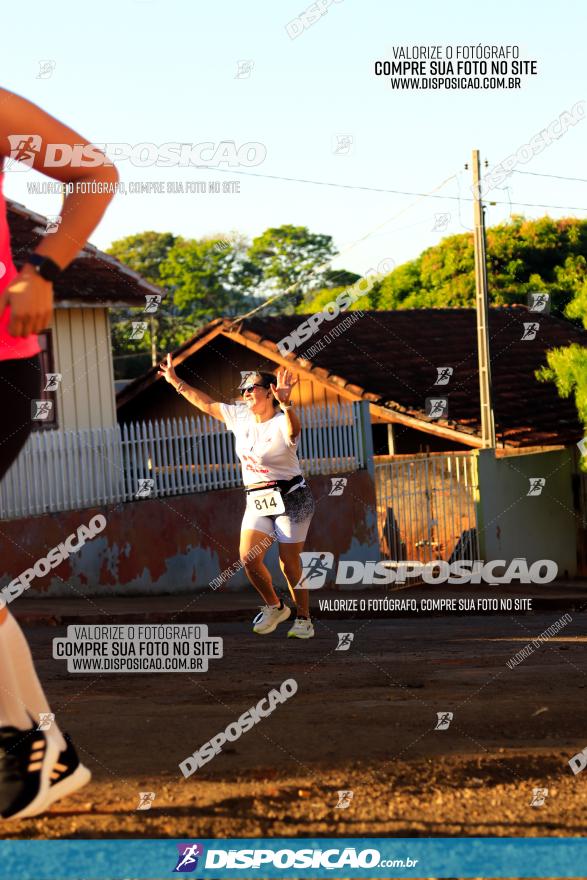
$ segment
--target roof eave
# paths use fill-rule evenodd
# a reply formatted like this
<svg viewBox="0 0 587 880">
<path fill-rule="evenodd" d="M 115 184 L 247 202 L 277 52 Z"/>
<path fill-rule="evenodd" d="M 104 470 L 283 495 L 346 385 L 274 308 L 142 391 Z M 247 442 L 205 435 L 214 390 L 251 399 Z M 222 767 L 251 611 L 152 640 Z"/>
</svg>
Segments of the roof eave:
<svg viewBox="0 0 587 880">
<path fill-rule="evenodd" d="M 187 342 L 171 353 L 173 366 L 176 367 L 222 332 L 222 326 L 224 319 L 220 318 L 203 327 L 200 335 L 193 343 Z M 117 408 L 127 404 L 137 395 L 145 390 L 159 380 L 165 381 L 163 377 L 158 374 L 158 366 L 152 366 L 147 372 L 138 377 L 118 392 L 116 396 L 116 404 Z"/>
<path fill-rule="evenodd" d="M 165 289 L 153 284 L 112 256 L 100 250 L 90 243 L 86 243 L 82 249 L 64 272 L 63 279 L 66 279 L 67 273 L 80 268 L 80 263 L 87 261 L 96 261 L 130 282 L 137 291 L 127 296 L 119 293 L 107 300 L 108 303 L 134 306 L 146 295 L 158 295 L 165 299 L 166 295 Z M 20 203 L 6 199 L 7 213 L 11 212 L 18 215 L 32 225 L 31 232 L 40 238 L 44 238 L 47 222 L 47 218 L 29 209 Z M 67 297 L 62 299 L 59 292 L 59 285 L 55 285 L 55 300 L 63 302 L 77 297 Z M 15 252 L 14 257 L 15 264 L 19 269 L 24 261 L 23 256 Z M 86 306 L 90 304 L 91 298 L 95 301 L 94 295 L 89 291 L 86 298 L 80 297 Z"/>
</svg>

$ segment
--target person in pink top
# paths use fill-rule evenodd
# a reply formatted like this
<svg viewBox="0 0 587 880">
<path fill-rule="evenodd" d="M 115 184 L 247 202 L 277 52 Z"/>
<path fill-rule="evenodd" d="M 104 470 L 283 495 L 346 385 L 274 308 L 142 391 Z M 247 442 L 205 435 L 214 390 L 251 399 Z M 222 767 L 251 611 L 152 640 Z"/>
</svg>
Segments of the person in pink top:
<svg viewBox="0 0 587 880">
<path fill-rule="evenodd" d="M 32 429 L 32 401 L 40 397 L 41 381 L 38 334 L 52 325 L 53 284 L 84 245 L 102 217 L 112 197 L 112 186 L 94 186 L 95 192 L 76 192 L 76 181 L 115 184 L 119 175 L 108 159 L 80 135 L 24 98 L 0 88 L 0 482 L 22 448 Z M 70 738 L 62 734 L 55 719 L 46 730 L 39 730 L 41 713 L 50 713 L 50 707 L 37 676 L 25 635 L 4 602 L 0 608 L 0 815 L 4 819 L 36 816 L 54 802 L 88 783 L 91 773 L 80 762 Z M 43 237 L 34 252 L 12 254 L 2 185 L 6 163 L 23 162 L 55 179 L 73 185 L 63 204 L 60 223 L 56 233 Z M 78 145 L 72 156 L 82 156 L 85 161 L 56 167 L 47 160 L 47 146 L 53 144 Z M 22 267 L 19 273 L 15 266 L 14 256 Z"/>
</svg>

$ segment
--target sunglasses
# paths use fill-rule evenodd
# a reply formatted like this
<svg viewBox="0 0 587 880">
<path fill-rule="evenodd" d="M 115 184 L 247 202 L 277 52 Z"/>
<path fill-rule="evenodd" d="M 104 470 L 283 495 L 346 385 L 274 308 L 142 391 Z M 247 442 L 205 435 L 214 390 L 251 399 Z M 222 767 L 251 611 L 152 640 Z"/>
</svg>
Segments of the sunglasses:
<svg viewBox="0 0 587 880">
<path fill-rule="evenodd" d="M 253 383 L 240 388 L 241 397 L 246 393 L 252 393 L 254 388 L 267 388 L 267 386 L 259 383 Z"/>
</svg>

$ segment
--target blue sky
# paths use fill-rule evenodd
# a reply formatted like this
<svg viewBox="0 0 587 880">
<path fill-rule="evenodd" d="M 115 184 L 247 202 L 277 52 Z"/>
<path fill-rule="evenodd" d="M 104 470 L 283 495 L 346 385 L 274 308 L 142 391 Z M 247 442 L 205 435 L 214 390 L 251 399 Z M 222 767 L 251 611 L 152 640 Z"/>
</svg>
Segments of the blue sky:
<svg viewBox="0 0 587 880">
<path fill-rule="evenodd" d="M 267 148 L 266 160 L 251 171 L 271 178 L 238 174 L 239 169 L 135 168 L 127 161 L 118 165 L 123 181 L 240 181 L 240 193 L 118 195 L 91 241 L 104 248 L 114 239 L 150 228 L 193 237 L 237 231 L 251 237 L 268 227 L 292 222 L 332 236 L 342 255 L 333 263 L 362 273 L 384 261 L 400 264 L 447 235 L 470 227 L 469 174 L 463 167 L 476 147 L 493 166 L 579 101 L 587 99 L 584 46 L 587 18 L 583 4 L 568 0 L 542 7 L 527 0 L 480 5 L 463 2 L 384 3 L 379 0 L 340 0 L 296 39 L 289 39 L 284 26 L 306 8 L 305 0 L 197 3 L 174 0 L 108 0 L 94 7 L 65 2 L 56 7 L 34 0 L 25 6 L 3 9 L 3 33 L 16 35 L 3 44 L 3 85 L 34 101 L 97 143 L 260 142 Z M 375 59 L 392 58 L 392 45 L 479 44 L 518 44 L 521 58 L 538 61 L 538 76 L 525 78 L 520 91 L 395 91 L 372 71 Z M 504 190 L 494 190 L 491 197 L 514 204 L 487 206 L 488 226 L 507 218 L 512 210 L 529 216 L 587 216 L 587 184 L 515 173 Z M 582 120 L 518 170 L 586 179 L 587 118 Z M 57 195 L 30 195 L 26 187 L 36 174 L 7 174 L 6 194 L 43 214 L 57 213 L 61 201 Z M 440 194 L 463 197 L 462 202 L 374 192 L 367 188 L 428 192 L 450 177 Z M 335 155 L 332 142 L 338 134 L 352 135 L 353 145 L 349 155 Z M 41 58 L 56 62 L 50 78 L 37 78 Z M 518 207 L 517 202 L 575 206 L 577 210 Z M 238 60 L 254 62 L 249 78 L 236 77 Z M 338 184 L 326 186 L 273 178 L 292 178 Z"/>
</svg>

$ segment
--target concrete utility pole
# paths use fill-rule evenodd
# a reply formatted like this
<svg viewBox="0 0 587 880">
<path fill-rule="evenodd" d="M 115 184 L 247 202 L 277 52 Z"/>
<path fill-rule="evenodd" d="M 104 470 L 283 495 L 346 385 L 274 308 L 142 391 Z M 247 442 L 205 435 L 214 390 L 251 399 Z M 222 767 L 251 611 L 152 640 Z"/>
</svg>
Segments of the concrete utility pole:
<svg viewBox="0 0 587 880">
<path fill-rule="evenodd" d="M 476 315 L 481 414 L 481 429 L 483 448 L 495 448 L 496 445 L 489 350 L 488 311 L 488 296 L 484 210 L 481 198 L 480 185 L 480 158 L 478 150 L 473 150 L 472 157 L 473 190 L 474 200 L 474 241 L 476 300 Z"/>
</svg>

